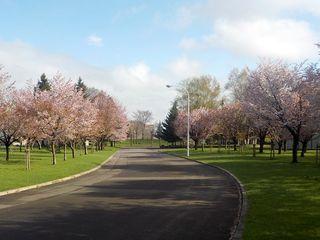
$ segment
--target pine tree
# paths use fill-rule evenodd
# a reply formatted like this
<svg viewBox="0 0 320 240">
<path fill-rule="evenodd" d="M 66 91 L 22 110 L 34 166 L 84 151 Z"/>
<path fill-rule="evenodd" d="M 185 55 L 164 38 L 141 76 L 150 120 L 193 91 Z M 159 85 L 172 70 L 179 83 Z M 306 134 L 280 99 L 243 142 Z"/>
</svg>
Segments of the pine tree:
<svg viewBox="0 0 320 240">
<path fill-rule="evenodd" d="M 77 91 L 82 91 L 84 95 L 83 94 L 84 98 L 88 98 L 90 95 L 89 91 L 88 91 L 89 89 L 84 82 L 80 76 L 75 86 L 75 87 Z"/>
<path fill-rule="evenodd" d="M 155 135 L 156 138 L 161 139 L 162 139 L 162 133 L 163 127 L 162 126 L 162 122 L 158 121 L 160 122 L 158 123 Z"/>
<path fill-rule="evenodd" d="M 76 84 L 76 90 L 78 91 L 83 90 L 81 91 L 86 92 L 87 88 L 87 87 L 81 77 L 80 76 Z"/>
<path fill-rule="evenodd" d="M 49 91 L 51 90 L 51 86 L 49 81 L 46 76 L 45 73 L 43 73 L 40 78 L 40 79 L 37 84 L 36 88 L 40 90 L 41 91 Z"/>
<path fill-rule="evenodd" d="M 172 106 L 165 120 L 162 124 L 162 132 L 161 130 L 162 139 L 173 144 L 180 140 L 180 138 L 176 135 L 174 125 L 175 119 L 177 118 L 178 114 L 177 101 L 175 101 Z"/>
</svg>

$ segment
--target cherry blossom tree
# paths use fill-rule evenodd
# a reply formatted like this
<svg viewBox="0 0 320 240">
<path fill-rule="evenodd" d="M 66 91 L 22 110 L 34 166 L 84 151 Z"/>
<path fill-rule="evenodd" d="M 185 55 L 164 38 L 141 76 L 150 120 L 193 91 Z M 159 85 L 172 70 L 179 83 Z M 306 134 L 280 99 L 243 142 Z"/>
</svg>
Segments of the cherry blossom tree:
<svg viewBox="0 0 320 240">
<path fill-rule="evenodd" d="M 96 122 L 97 110 L 94 103 L 84 96 L 85 93 L 82 90 L 81 93 L 82 98 L 77 99 L 78 102 L 75 117 L 75 118 L 71 127 L 72 131 L 68 137 L 68 141 L 72 152 L 72 158 L 75 158 L 75 146 L 77 141 L 79 140 L 83 146 L 85 156 L 88 152 L 87 145 L 87 141 L 88 141 L 94 138 L 94 125 Z"/>
<path fill-rule="evenodd" d="M 311 65 L 305 68 L 301 66 L 290 66 L 280 61 L 262 61 L 255 70 L 250 73 L 248 80 L 248 84 L 244 103 L 251 109 L 251 112 L 256 112 L 259 117 L 267 121 L 277 122 L 288 130 L 292 136 L 293 140 L 292 154 L 293 154 L 292 163 L 298 162 L 297 152 L 298 152 L 299 141 L 301 140 L 301 134 L 310 116 L 314 116 L 313 119 L 319 118 L 320 98 L 319 90 L 320 80 L 320 71 L 315 65 Z"/>
<path fill-rule="evenodd" d="M 9 82 L 10 77 L 7 73 L 3 71 L 3 67 L 0 65 L 0 141 L 4 144 L 6 151 L 6 160 L 9 161 L 10 147 L 13 142 L 17 140 L 22 124 L 23 116 L 17 112 L 18 94 L 12 83 Z"/>
<path fill-rule="evenodd" d="M 214 110 L 210 110 L 205 108 L 198 108 L 200 109 L 195 109 L 191 111 L 190 116 L 190 136 L 194 143 L 195 150 L 197 150 L 200 141 L 205 141 L 212 132 L 213 128 L 214 114 Z M 176 119 L 174 124 L 176 131 L 177 135 L 181 138 L 186 139 L 187 131 L 187 115 L 184 111 L 180 111 Z"/>
<path fill-rule="evenodd" d="M 266 139 L 266 138 L 270 132 L 270 127 L 272 127 L 273 126 L 271 122 L 267 120 L 260 117 L 255 111 L 251 111 L 252 109 L 246 107 L 246 104 L 242 104 L 242 108 L 247 118 L 248 124 L 249 124 L 251 133 L 259 140 L 259 152 L 262 153 L 264 152 L 264 147 Z"/>
<path fill-rule="evenodd" d="M 118 139 L 122 139 L 126 136 L 127 130 L 127 119 L 124 108 L 113 98 L 105 93 L 106 92 L 100 91 L 94 98 L 95 106 L 97 110 L 96 121 L 94 128 L 94 134 L 96 138 L 97 146 L 98 149 L 102 150 L 103 148 L 104 141 L 113 138 L 114 140 Z"/>
<path fill-rule="evenodd" d="M 44 136 L 51 143 L 52 159 L 52 165 L 56 164 L 56 145 L 60 140 L 66 144 L 66 140 L 75 132 L 75 123 L 77 120 L 78 112 L 81 107 L 83 97 L 81 92 L 77 91 L 71 81 L 66 81 L 62 75 L 57 73 L 50 82 L 51 87 L 50 91 L 35 91 L 35 110 L 37 113 L 38 126 Z"/>
<path fill-rule="evenodd" d="M 217 111 L 216 115 L 217 117 L 217 131 L 223 135 L 225 137 L 226 141 L 231 140 L 233 141 L 235 152 L 237 149 L 237 145 L 239 137 L 240 134 L 245 135 L 247 135 L 248 129 L 248 125 L 246 121 L 246 117 L 244 112 L 240 103 L 233 103 L 235 104 L 230 104 L 226 105 Z"/>
<path fill-rule="evenodd" d="M 35 97 L 32 86 L 22 90 L 18 92 L 17 105 L 17 109 L 16 113 L 22 120 L 22 126 L 19 132 L 20 137 L 25 140 L 26 162 L 26 170 L 30 170 L 31 166 L 30 153 L 30 147 L 33 143 L 33 142 L 38 140 L 44 139 L 45 135 L 40 131 L 38 124 L 37 114 L 35 106 Z"/>
</svg>

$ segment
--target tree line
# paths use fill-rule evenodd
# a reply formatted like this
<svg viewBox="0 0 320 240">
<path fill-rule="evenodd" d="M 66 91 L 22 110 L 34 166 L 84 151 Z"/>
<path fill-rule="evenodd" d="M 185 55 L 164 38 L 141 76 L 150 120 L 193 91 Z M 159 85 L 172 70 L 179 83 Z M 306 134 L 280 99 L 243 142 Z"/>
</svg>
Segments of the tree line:
<svg viewBox="0 0 320 240">
<path fill-rule="evenodd" d="M 215 78 L 208 76 L 203 76 L 183 81 L 178 88 L 179 94 L 164 122 L 159 125 L 157 131 L 157 136 L 172 143 L 186 139 L 187 129 L 186 98 L 186 89 L 190 94 L 191 103 L 190 124 L 190 136 L 194 143 L 195 149 L 200 144 L 214 139 L 226 142 L 232 142 L 236 151 L 237 146 L 255 142 L 256 138 L 260 146 L 259 150 L 262 154 L 267 137 L 270 141 L 272 152 L 277 147 L 280 154 L 287 141 L 292 141 L 292 163 L 298 162 L 298 151 L 300 145 L 302 158 L 307 150 L 308 142 L 319 132 L 320 106 L 320 68 L 314 63 L 288 64 L 280 60 L 261 60 L 254 69 L 245 68 L 241 70 L 233 69 L 229 76 L 229 80 L 225 87 L 229 93 L 227 97 L 220 94 L 220 87 Z"/>
<path fill-rule="evenodd" d="M 116 99 L 108 94 L 104 91 L 93 88 L 88 88 L 80 77 L 76 83 L 71 80 L 66 80 L 62 74 L 58 73 L 49 80 L 44 73 L 36 85 L 28 84 L 24 89 L 17 89 L 12 81 L 11 83 L 9 74 L 1 66 L 0 71 L 0 141 L 5 146 L 6 152 L 6 160 L 9 161 L 10 147 L 15 141 L 25 142 L 27 170 L 30 168 L 30 150 L 34 144 L 38 144 L 39 149 L 44 143 L 49 147 L 52 155 L 52 164 L 56 165 L 56 146 L 63 147 L 64 151 L 64 160 L 66 160 L 67 145 L 71 149 L 73 159 L 75 156 L 75 150 L 77 145 L 82 144 L 85 154 L 88 154 L 87 144 L 89 140 L 93 150 L 102 150 L 104 146 L 105 141 L 113 141 L 125 139 L 128 126 L 126 113 L 124 108 L 118 103 Z"/>
</svg>

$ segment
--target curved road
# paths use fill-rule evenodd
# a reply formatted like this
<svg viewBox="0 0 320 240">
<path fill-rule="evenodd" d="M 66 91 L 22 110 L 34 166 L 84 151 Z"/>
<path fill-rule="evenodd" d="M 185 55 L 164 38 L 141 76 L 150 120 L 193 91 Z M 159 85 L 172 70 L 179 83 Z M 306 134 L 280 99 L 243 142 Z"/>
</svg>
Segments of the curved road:
<svg viewBox="0 0 320 240">
<path fill-rule="evenodd" d="M 213 240 L 228 239 L 237 215 L 239 199 L 237 188 L 233 180 L 221 171 L 195 162 L 159 153 L 155 150 L 147 149 L 125 149 L 120 151 L 105 165 L 100 169 L 88 175 L 64 183 L 11 195 L 0 198 L 0 239 L 21 239 L 25 240 L 32 239 L 56 239 L 60 240 L 65 239 L 146 240 L 162 239 L 167 240 L 197 240 L 208 239 Z"/>
</svg>

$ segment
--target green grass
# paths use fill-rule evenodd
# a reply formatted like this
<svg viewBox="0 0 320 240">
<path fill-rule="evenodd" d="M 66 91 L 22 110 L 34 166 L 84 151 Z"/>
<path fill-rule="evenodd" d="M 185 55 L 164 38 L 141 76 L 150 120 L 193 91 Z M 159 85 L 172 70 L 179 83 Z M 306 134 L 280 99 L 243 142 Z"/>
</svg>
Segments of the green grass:
<svg viewBox="0 0 320 240">
<path fill-rule="evenodd" d="M 216 148 L 212 152 L 208 148 L 204 152 L 191 150 L 191 159 L 196 159 L 208 164 L 216 165 L 228 170 L 238 177 L 245 186 L 249 207 L 245 222 L 244 239 L 253 239 L 257 240 L 270 239 L 291 239 L 302 240 L 306 239 L 311 240 L 320 239 L 320 167 L 315 164 L 315 153 L 311 151 L 307 153 L 305 158 L 300 158 L 299 164 L 291 164 L 291 152 L 280 155 L 276 155 L 275 160 L 270 160 L 268 153 L 262 154 L 258 154 L 256 158 L 252 157 L 251 151 L 244 152 L 242 153 L 224 150 L 219 153 Z M 165 150 L 179 155 L 185 155 L 185 150 Z"/>
<path fill-rule="evenodd" d="M 35 150 L 31 151 L 31 170 L 26 172 L 25 168 L 24 151 L 20 152 L 17 148 L 11 147 L 10 159 L 7 163 L 4 159 L 5 154 L 2 148 L 0 152 L 0 191 L 36 184 L 45 182 L 79 173 L 92 168 L 100 164 L 115 152 L 117 148 L 106 147 L 105 151 L 102 151 L 91 153 L 90 150 L 88 155 L 81 154 L 78 152 L 75 159 L 72 159 L 70 152 L 68 153 L 66 161 L 63 161 L 63 152 L 57 154 L 57 164 L 53 166 L 51 163 L 51 153 L 45 149 L 41 150 Z"/>
<path fill-rule="evenodd" d="M 134 141 L 128 140 L 127 140 L 117 143 L 116 146 L 130 148 L 140 148 L 151 147 L 155 147 L 157 148 L 161 146 L 161 145 L 168 146 L 168 142 L 161 140 L 160 141 L 157 139 L 149 140 L 151 139 L 139 139 L 137 140 L 132 140 Z"/>
</svg>

